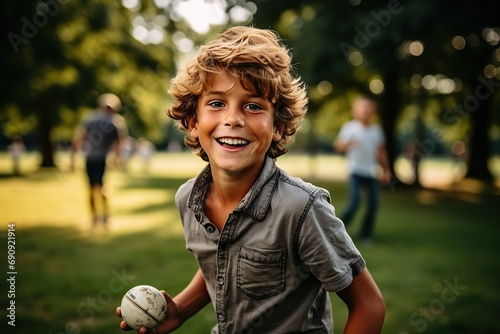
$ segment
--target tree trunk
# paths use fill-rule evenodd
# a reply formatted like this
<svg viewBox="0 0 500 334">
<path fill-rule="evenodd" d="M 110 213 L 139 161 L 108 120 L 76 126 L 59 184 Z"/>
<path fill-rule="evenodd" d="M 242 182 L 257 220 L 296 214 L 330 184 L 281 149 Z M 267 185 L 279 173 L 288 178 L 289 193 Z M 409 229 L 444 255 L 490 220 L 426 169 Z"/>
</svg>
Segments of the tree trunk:
<svg viewBox="0 0 500 334">
<path fill-rule="evenodd" d="M 50 110 L 46 110 L 45 111 L 43 107 L 38 110 L 38 139 L 39 149 L 41 154 L 41 158 L 40 167 L 56 167 L 54 160 L 54 147 L 51 136 L 54 123 L 53 117 Z"/>
<path fill-rule="evenodd" d="M 478 105 L 476 109 L 471 111 L 472 130 L 469 148 L 468 170 L 466 176 L 468 178 L 472 178 L 487 181 L 492 181 L 493 177 L 488 167 L 488 162 L 490 155 L 490 142 L 488 134 L 490 123 L 490 104 L 491 98 L 488 98 L 481 101 L 476 98 Z"/>
<path fill-rule="evenodd" d="M 420 168 L 422 159 L 430 156 L 434 153 L 434 149 L 431 146 L 430 148 L 425 145 L 426 141 L 425 134 L 425 126 L 423 116 L 424 111 L 425 107 L 425 98 L 423 88 L 420 88 L 417 94 L 416 101 L 417 106 L 418 110 L 416 117 L 415 124 L 415 128 L 414 141 L 412 144 L 412 148 L 410 158 L 413 167 L 414 179 L 413 185 L 421 188 L 420 172 Z"/>
<path fill-rule="evenodd" d="M 382 122 L 382 126 L 386 140 L 386 146 L 389 163 L 389 167 L 393 176 L 393 179 L 389 186 L 392 189 L 399 182 L 394 171 L 394 166 L 397 155 L 397 148 L 395 134 L 394 132 L 396 127 L 395 125 L 400 106 L 400 102 L 399 98 L 400 94 L 397 83 L 398 77 L 395 72 L 390 72 L 385 75 L 383 79 L 384 79 L 385 90 L 383 104 L 380 108 L 379 112 Z"/>
<path fill-rule="evenodd" d="M 399 112 L 399 92 L 397 86 L 397 77 L 390 74 L 384 77 L 385 90 L 383 106 L 379 112 L 382 122 L 383 129 L 386 140 L 387 152 L 391 170 L 393 171 L 394 164 L 396 157 L 396 142 L 394 133 L 396 117 Z"/>
</svg>

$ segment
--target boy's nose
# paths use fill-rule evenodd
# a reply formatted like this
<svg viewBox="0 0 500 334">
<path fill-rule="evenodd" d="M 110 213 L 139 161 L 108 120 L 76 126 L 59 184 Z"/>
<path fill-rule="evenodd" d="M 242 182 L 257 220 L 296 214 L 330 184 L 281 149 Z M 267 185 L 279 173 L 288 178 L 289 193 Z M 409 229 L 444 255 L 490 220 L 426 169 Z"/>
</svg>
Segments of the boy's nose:
<svg viewBox="0 0 500 334">
<path fill-rule="evenodd" d="M 234 127 L 239 126 L 243 126 L 244 124 L 244 119 L 243 115 L 241 111 L 238 107 L 228 107 L 224 116 L 225 116 L 224 121 L 224 125 Z"/>
</svg>

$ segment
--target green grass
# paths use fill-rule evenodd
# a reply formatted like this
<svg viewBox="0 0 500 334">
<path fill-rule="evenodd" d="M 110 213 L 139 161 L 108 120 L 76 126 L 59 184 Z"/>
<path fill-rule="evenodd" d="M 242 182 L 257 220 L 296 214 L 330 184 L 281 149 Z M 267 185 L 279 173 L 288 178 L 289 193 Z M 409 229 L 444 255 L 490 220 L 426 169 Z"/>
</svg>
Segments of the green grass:
<svg viewBox="0 0 500 334">
<path fill-rule="evenodd" d="M 188 154 L 161 154 L 155 157 L 149 172 L 143 172 L 137 161 L 132 161 L 129 172 L 109 171 L 107 177 L 113 214 L 109 231 L 91 230 L 86 203 L 87 191 L 82 166 L 74 173 L 65 172 L 66 155 L 57 155 L 60 171 L 35 171 L 36 155 L 25 156 L 22 176 L 9 176 L 9 161 L 5 155 L 0 155 L 0 188 L 2 269 L 6 274 L 6 232 L 8 223 L 16 223 L 16 328 L 9 328 L 4 314 L 0 328 L 2 333 L 81 333 L 121 333 L 114 311 L 126 291 L 134 285 L 150 284 L 176 295 L 188 282 L 197 268 L 192 255 L 185 249 L 181 226 L 173 201 L 174 192 L 187 178 L 193 176 L 204 165 L 199 159 Z M 468 183 L 452 191 L 424 189 L 416 191 L 397 184 L 394 190 L 384 189 L 374 245 L 358 245 L 385 298 L 388 309 L 383 333 L 499 333 L 500 289 L 498 285 L 500 274 L 498 236 L 500 232 L 497 190 L 486 194 L 476 190 L 479 185 Z M 314 166 L 305 157 L 290 157 L 277 160 L 292 174 L 300 175 L 329 190 L 334 204 L 340 212 L 345 202 L 345 185 L 341 177 L 342 162 L 332 157 L 317 159 Z M 208 333 L 215 320 L 211 306 L 207 306 L 175 333 Z M 344 304 L 332 293 L 336 333 L 340 333 L 347 314 Z M 1 284 L 0 299 L 4 312 L 8 303 L 6 285 Z M 359 224 L 357 220 L 349 229 L 355 242 Z M 455 290 L 450 290 L 449 285 L 456 285 Z"/>
</svg>

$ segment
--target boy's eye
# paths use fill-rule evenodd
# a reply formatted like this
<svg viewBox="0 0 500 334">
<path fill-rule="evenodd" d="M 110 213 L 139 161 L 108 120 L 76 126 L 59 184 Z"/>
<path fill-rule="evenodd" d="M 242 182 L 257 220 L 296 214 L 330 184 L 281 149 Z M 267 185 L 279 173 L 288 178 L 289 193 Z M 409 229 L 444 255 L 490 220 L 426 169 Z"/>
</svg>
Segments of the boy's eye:
<svg viewBox="0 0 500 334">
<path fill-rule="evenodd" d="M 259 105 L 254 103 L 250 103 L 245 106 L 246 108 L 251 110 L 253 111 L 257 111 L 262 109 L 263 108 Z"/>
<path fill-rule="evenodd" d="M 212 101 L 207 104 L 210 106 L 216 108 L 220 108 L 224 107 L 224 103 L 220 101 Z"/>
</svg>

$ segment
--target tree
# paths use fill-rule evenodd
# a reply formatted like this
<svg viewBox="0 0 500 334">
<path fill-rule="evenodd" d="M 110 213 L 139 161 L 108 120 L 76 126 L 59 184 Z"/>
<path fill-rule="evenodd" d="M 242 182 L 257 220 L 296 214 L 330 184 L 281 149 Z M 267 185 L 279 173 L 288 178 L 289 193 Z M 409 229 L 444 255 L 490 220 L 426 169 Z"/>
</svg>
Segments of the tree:
<svg viewBox="0 0 500 334">
<path fill-rule="evenodd" d="M 68 139 L 71 130 L 85 110 L 94 107 L 97 96 L 104 92 L 112 92 L 120 96 L 124 105 L 123 111 L 137 128 L 145 127 L 147 122 L 157 122 L 157 117 L 149 120 L 145 116 L 157 113 L 159 106 L 167 101 L 159 96 L 166 90 L 164 76 L 173 64 L 173 57 L 170 49 L 143 44 L 133 38 L 130 32 L 131 12 L 111 1 L 97 0 L 80 3 L 53 0 L 41 1 L 31 0 L 27 2 L 2 2 L 3 43 L 1 59 L 7 81 L 1 92 L 0 109 L 2 117 L 8 120 L 14 113 L 23 117 L 35 115 L 38 141 L 41 154 L 40 167 L 55 167 L 54 156 L 55 129 L 62 128 L 63 136 Z"/>
<path fill-rule="evenodd" d="M 382 121 L 388 143 L 390 159 L 393 163 L 398 154 L 395 135 L 396 121 L 405 105 L 414 104 L 424 109 L 428 98 L 439 100 L 441 104 L 441 114 L 445 114 L 452 98 L 458 108 L 468 98 L 485 78 L 482 72 L 487 64 L 492 64 L 493 68 L 498 67 L 499 57 L 492 58 L 492 52 L 498 45 L 499 35 L 497 13 L 500 5 L 480 1 L 473 4 L 466 1 L 459 1 L 452 4 L 427 0 L 415 2 L 385 1 L 362 2 L 358 1 L 338 2 L 321 0 L 311 1 L 295 1 L 281 5 L 257 0 L 258 10 L 253 20 L 260 26 L 271 26 L 281 34 L 292 47 L 299 70 L 312 90 L 324 80 L 330 82 L 334 88 L 331 93 L 313 101 L 312 113 L 318 112 L 333 99 L 346 94 L 350 90 L 366 90 L 373 79 L 378 77 L 384 86 L 382 97 Z M 468 107 L 475 110 L 460 120 L 464 123 L 471 123 L 472 132 L 470 145 L 469 176 L 489 179 L 487 163 L 489 151 L 482 148 L 488 147 L 489 138 L 487 134 L 491 118 L 491 107 L 498 96 L 496 79 L 489 79 L 490 97 L 482 100 L 476 99 L 478 103 Z M 421 87 L 414 87 L 409 83 L 415 75 L 422 77 L 437 74 L 453 78 L 462 85 L 461 89 L 444 93 Z M 467 52 L 458 52 L 450 46 L 455 36 L 478 36 L 478 43 Z M 430 132 L 420 130 L 417 125 L 415 143 L 421 144 L 439 139 L 422 137 Z M 420 158 L 432 155 L 435 149 L 422 149 L 413 156 L 417 171 Z M 417 118 L 421 130 L 429 127 Z M 483 37 L 488 27 L 490 42 Z"/>
</svg>

